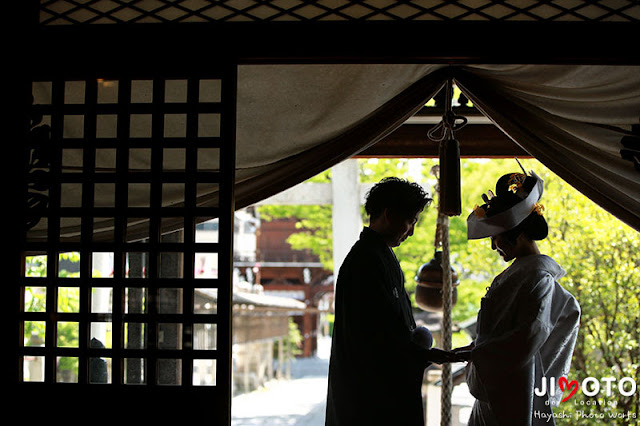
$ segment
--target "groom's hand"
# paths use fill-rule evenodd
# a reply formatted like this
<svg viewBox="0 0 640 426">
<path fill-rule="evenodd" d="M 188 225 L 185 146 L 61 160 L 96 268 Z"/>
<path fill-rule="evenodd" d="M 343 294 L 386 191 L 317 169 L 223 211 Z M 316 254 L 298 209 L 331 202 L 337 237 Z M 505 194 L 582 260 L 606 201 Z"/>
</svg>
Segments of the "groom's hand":
<svg viewBox="0 0 640 426">
<path fill-rule="evenodd" d="M 454 362 L 461 362 L 462 360 L 455 353 L 436 348 L 433 348 L 426 351 L 427 360 L 434 363 L 439 364 L 449 363 Z"/>
</svg>

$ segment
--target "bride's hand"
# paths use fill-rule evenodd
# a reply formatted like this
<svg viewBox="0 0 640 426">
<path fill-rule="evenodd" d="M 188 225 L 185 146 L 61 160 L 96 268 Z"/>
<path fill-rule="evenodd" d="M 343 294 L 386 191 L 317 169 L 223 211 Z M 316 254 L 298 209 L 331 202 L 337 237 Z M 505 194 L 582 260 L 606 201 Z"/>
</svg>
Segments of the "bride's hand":
<svg viewBox="0 0 640 426">
<path fill-rule="evenodd" d="M 466 346 L 452 349 L 452 350 L 454 353 L 467 351 L 471 351 L 474 347 L 475 345 L 473 341 L 472 343 Z"/>
<path fill-rule="evenodd" d="M 474 347 L 475 346 L 473 342 L 472 343 L 466 346 L 452 349 L 452 351 L 460 362 L 466 362 L 470 361 L 471 355 L 471 351 Z"/>
</svg>

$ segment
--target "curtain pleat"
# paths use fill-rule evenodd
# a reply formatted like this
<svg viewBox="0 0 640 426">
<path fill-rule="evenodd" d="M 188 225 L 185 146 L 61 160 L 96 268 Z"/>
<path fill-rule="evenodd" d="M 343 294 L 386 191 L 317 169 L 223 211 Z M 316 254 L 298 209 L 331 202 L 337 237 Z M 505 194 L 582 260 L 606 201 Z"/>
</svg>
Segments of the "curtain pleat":
<svg viewBox="0 0 640 426">
<path fill-rule="evenodd" d="M 635 229 L 640 231 L 640 174 L 631 162 L 624 159 L 620 154 L 622 137 L 630 134 L 631 125 L 640 120 L 640 69 L 627 68 L 623 74 L 615 73 L 606 78 L 607 69 L 602 69 L 599 79 L 594 78 L 592 66 L 581 68 L 593 78 L 581 77 L 579 68 L 568 68 L 563 72 L 570 73 L 574 86 L 584 85 L 584 90 L 575 86 L 568 90 L 565 84 L 555 82 L 545 76 L 543 67 L 538 68 L 534 79 L 530 79 L 524 84 L 525 90 L 514 88 L 514 76 L 503 73 L 494 74 L 470 67 L 456 70 L 455 81 L 468 98 L 507 135 L 556 174 L 596 203 Z M 563 69 L 551 69 L 551 75 L 562 74 Z M 577 110 L 575 105 L 582 105 L 582 110 Z M 599 92 L 600 96 L 593 96 L 593 92 Z M 627 106 L 623 111 L 620 105 Z M 619 90 L 621 86 L 627 89 Z"/>
<path fill-rule="evenodd" d="M 430 73 L 406 89 L 362 120 L 359 124 L 326 142 L 313 147 L 301 153 L 275 162 L 269 165 L 254 169 L 239 169 L 237 173 L 239 177 L 236 184 L 236 206 L 240 208 L 253 204 L 295 185 L 366 149 L 402 125 L 407 119 L 413 115 L 440 90 L 447 80 L 448 71 L 443 68 Z"/>
</svg>

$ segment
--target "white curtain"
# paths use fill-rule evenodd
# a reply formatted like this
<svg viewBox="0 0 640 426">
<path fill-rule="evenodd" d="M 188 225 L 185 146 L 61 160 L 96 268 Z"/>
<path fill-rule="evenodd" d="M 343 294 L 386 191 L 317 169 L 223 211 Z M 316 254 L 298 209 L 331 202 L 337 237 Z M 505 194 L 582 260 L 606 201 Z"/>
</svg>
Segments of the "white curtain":
<svg viewBox="0 0 640 426">
<path fill-rule="evenodd" d="M 394 130 L 415 113 L 452 78 L 474 104 L 514 141 L 565 180 L 601 206 L 634 228 L 640 231 L 640 173 L 631 161 L 621 157 L 622 137 L 631 136 L 632 126 L 640 123 L 640 66 L 510 65 L 474 65 L 460 66 L 408 64 L 309 64 L 305 65 L 244 65 L 239 67 L 237 101 L 236 208 L 245 207 L 286 189 L 364 150 Z M 215 189 L 198 194 L 198 206 L 217 205 L 218 194 Z M 77 223 L 61 230 L 62 235 L 77 236 L 79 228 Z M 97 220 L 94 227 L 108 232 L 113 222 Z M 29 235 L 34 239 L 45 238 L 46 234 L 36 226 Z M 149 196 L 144 191 L 138 195 L 132 187 L 128 197 L 134 204 L 137 196 Z M 143 158 L 139 158 L 138 167 L 145 167 Z M 217 164 L 215 158 L 209 164 Z"/>
<path fill-rule="evenodd" d="M 236 203 L 238 207 L 247 206 L 288 188 L 364 150 L 401 125 L 435 95 L 446 82 L 446 66 L 438 65 L 293 65 L 289 66 L 242 66 L 239 71 L 236 188 Z"/>
<path fill-rule="evenodd" d="M 640 123 L 640 67 L 604 66 L 529 66 L 486 66 L 466 67 L 456 70 L 456 82 L 477 107 L 518 144 L 570 184 L 601 206 L 634 228 L 640 231 L 640 172 L 631 160 L 622 158 L 622 137 L 632 136 L 632 126 Z"/>
<path fill-rule="evenodd" d="M 241 70 L 238 107 L 238 171 L 237 204 L 245 206 L 295 184 L 366 148 L 394 129 L 415 112 L 451 77 L 473 103 L 514 141 L 565 180 L 601 206 L 634 228 L 640 231 L 640 173 L 631 161 L 622 157 L 622 137 L 631 136 L 632 126 L 640 123 L 640 66 L 486 65 L 452 67 L 409 65 L 400 66 L 370 65 L 308 65 L 304 66 L 249 66 Z"/>
</svg>

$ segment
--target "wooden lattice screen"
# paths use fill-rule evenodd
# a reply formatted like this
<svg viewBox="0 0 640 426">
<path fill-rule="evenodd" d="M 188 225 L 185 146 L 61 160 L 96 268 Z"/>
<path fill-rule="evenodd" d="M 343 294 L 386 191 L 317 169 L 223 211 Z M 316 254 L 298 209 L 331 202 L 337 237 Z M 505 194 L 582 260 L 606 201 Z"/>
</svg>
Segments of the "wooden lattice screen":
<svg viewBox="0 0 640 426">
<path fill-rule="evenodd" d="M 230 324 L 233 218 L 233 189 L 235 154 L 235 114 L 236 66 L 208 68 L 205 74 L 170 77 L 119 76 L 103 79 L 92 77 L 67 79 L 46 77 L 33 82 L 34 101 L 28 151 L 28 197 L 30 204 L 24 273 L 20 281 L 20 322 L 19 379 L 27 395 L 45 395 L 47 401 L 55 401 L 56 387 L 64 386 L 65 399 L 88 391 L 94 394 L 164 396 L 176 402 L 209 401 L 206 417 L 224 425 L 230 418 Z M 203 252 L 217 257 L 217 275 L 195 279 L 195 256 Z M 219 242 L 196 241 L 196 224 L 213 217 L 219 219 Z M 202 203 L 202 194 L 220 193 L 213 201 Z M 67 259 L 79 259 L 77 270 Z"/>
</svg>

